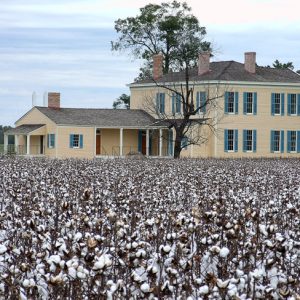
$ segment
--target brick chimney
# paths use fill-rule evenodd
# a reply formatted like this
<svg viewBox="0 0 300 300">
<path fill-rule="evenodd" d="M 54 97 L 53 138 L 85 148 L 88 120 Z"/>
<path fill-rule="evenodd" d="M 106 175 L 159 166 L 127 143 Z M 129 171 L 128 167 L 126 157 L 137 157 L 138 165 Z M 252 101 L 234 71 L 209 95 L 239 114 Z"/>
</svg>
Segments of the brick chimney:
<svg viewBox="0 0 300 300">
<path fill-rule="evenodd" d="M 198 63 L 198 75 L 202 75 L 209 72 L 210 70 L 210 52 L 203 52 L 199 54 Z"/>
<path fill-rule="evenodd" d="M 255 74 L 256 70 L 256 52 L 245 52 L 245 58 L 244 67 L 246 71 L 250 73 Z"/>
<path fill-rule="evenodd" d="M 164 54 L 160 53 L 153 56 L 153 79 L 156 80 L 162 77 L 163 73 L 163 55 Z"/>
<path fill-rule="evenodd" d="M 60 93 L 53 92 L 49 92 L 48 95 L 48 107 L 51 108 L 55 108 L 59 109 L 60 107 Z"/>
</svg>

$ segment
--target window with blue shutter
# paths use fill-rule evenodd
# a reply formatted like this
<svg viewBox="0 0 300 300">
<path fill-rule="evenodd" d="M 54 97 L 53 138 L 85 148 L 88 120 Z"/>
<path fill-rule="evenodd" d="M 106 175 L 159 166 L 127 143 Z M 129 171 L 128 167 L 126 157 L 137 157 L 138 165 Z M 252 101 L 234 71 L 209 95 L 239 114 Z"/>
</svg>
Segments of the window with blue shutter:
<svg viewBox="0 0 300 300">
<path fill-rule="evenodd" d="M 238 114 L 238 92 L 225 92 L 224 99 L 224 112 L 227 114 Z"/>
<path fill-rule="evenodd" d="M 297 153 L 300 153 L 300 131 L 297 131 Z"/>
<path fill-rule="evenodd" d="M 283 152 L 284 148 L 284 131 L 276 130 L 271 130 L 271 152 Z"/>
<path fill-rule="evenodd" d="M 300 116 L 300 94 L 298 94 L 297 97 L 297 115 Z"/>
<path fill-rule="evenodd" d="M 182 101 L 181 100 L 181 96 L 177 94 L 173 93 L 172 96 L 172 114 L 180 114 L 181 112 L 181 105 Z"/>
<path fill-rule="evenodd" d="M 297 115 L 297 94 L 288 94 L 287 109 L 287 114 L 290 115 Z"/>
<path fill-rule="evenodd" d="M 256 152 L 256 130 L 252 130 L 244 129 L 243 132 L 243 152 Z"/>
<path fill-rule="evenodd" d="M 285 101 L 285 97 L 284 93 L 272 93 L 271 96 L 271 114 L 274 115 L 282 115 L 283 117 L 284 113 Z"/>
<path fill-rule="evenodd" d="M 181 141 L 181 148 L 183 149 L 187 149 L 188 143 L 188 137 L 184 136 Z"/>
<path fill-rule="evenodd" d="M 293 131 L 288 130 L 287 133 L 287 151 L 288 153 L 293 152 L 298 152 L 297 149 L 297 131 L 293 130 Z M 299 145 L 299 141 L 298 139 L 298 143 Z"/>
<path fill-rule="evenodd" d="M 55 148 L 55 134 L 48 134 L 47 137 L 47 147 L 50 148 Z"/>
<path fill-rule="evenodd" d="M 243 132 L 243 152 L 246 152 L 247 150 L 247 130 L 244 129 Z"/>
<path fill-rule="evenodd" d="M 165 93 L 157 93 L 156 96 L 156 109 L 157 113 L 164 113 L 165 111 Z"/>
<path fill-rule="evenodd" d="M 249 93 L 244 92 L 243 95 L 243 113 L 246 114 L 247 114 L 247 94 Z"/>
<path fill-rule="evenodd" d="M 253 130 L 253 152 L 256 152 L 257 150 L 257 130 Z"/>
<path fill-rule="evenodd" d="M 255 91 L 253 94 L 253 114 L 256 115 L 257 115 L 257 94 Z"/>
<path fill-rule="evenodd" d="M 246 114 L 251 114 L 256 115 L 257 113 L 257 93 L 255 92 L 244 92 L 243 95 L 243 113 Z"/>
<path fill-rule="evenodd" d="M 229 129 L 225 129 L 224 132 L 224 151 L 227 152 L 233 152 L 231 151 L 237 152 L 238 150 L 238 130 Z"/>
<path fill-rule="evenodd" d="M 81 134 L 70 134 L 70 148 L 83 148 L 83 135 Z"/>
</svg>

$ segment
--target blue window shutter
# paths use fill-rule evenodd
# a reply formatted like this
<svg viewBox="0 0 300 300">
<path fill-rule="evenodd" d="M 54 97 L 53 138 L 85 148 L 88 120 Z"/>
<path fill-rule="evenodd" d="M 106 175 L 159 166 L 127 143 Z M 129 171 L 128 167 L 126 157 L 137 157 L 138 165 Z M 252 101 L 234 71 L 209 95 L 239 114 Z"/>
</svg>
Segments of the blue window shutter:
<svg viewBox="0 0 300 300">
<path fill-rule="evenodd" d="M 181 104 L 182 100 L 181 102 L 181 96 L 179 95 L 178 94 L 176 98 L 177 104 L 178 109 L 179 107 L 178 112 L 181 113 Z"/>
<path fill-rule="evenodd" d="M 274 150 L 274 132 L 275 131 L 271 130 L 271 134 L 270 145 L 270 150 L 273 154 Z"/>
<path fill-rule="evenodd" d="M 297 115 L 300 116 L 300 94 L 298 94 L 297 97 L 297 103 L 298 101 L 297 106 Z"/>
<path fill-rule="evenodd" d="M 281 130 L 280 140 L 281 144 L 281 148 L 280 146 L 281 150 L 280 148 L 282 154 L 284 151 L 284 130 Z"/>
<path fill-rule="evenodd" d="M 234 146 L 235 150 L 234 148 L 235 152 L 238 152 L 238 130 L 236 130 L 238 129 L 234 130 L 235 138 L 235 148 Z"/>
<path fill-rule="evenodd" d="M 50 143 L 54 149 L 55 147 L 55 134 L 51 134 L 50 137 L 50 138 L 51 143 Z"/>
<path fill-rule="evenodd" d="M 225 105 L 225 113 L 228 113 L 228 106 L 229 92 L 225 92 L 225 99 L 224 97 Z"/>
<path fill-rule="evenodd" d="M 243 95 L 243 113 L 246 114 L 247 112 L 247 92 L 244 92 Z"/>
<path fill-rule="evenodd" d="M 55 149 L 56 145 L 56 136 L 57 135 L 53 134 L 53 146 Z"/>
<path fill-rule="evenodd" d="M 238 114 L 239 98 L 239 96 L 238 92 L 235 92 L 234 96 L 235 106 L 235 114 Z"/>
<path fill-rule="evenodd" d="M 161 113 L 165 113 L 165 93 L 160 94 L 162 95 L 161 98 Z"/>
<path fill-rule="evenodd" d="M 51 135 L 47 134 L 47 146 L 49 149 L 50 144 L 49 140 L 50 136 Z"/>
<path fill-rule="evenodd" d="M 200 92 L 197 92 L 196 97 L 196 108 L 199 109 L 200 105 Z M 200 113 L 200 110 L 197 112 Z"/>
<path fill-rule="evenodd" d="M 81 133 L 79 136 L 79 140 L 80 148 L 83 148 L 83 136 Z"/>
<path fill-rule="evenodd" d="M 288 98 L 287 109 L 287 114 L 290 115 L 291 115 L 291 94 L 288 94 Z"/>
<path fill-rule="evenodd" d="M 274 115 L 275 113 L 275 93 L 272 93 L 271 96 L 271 115 Z"/>
<path fill-rule="evenodd" d="M 200 92 L 201 111 L 204 113 L 206 113 L 206 92 Z"/>
<path fill-rule="evenodd" d="M 247 140 L 246 142 L 247 134 L 247 130 L 244 129 L 243 132 L 243 152 L 246 152 L 247 148 Z"/>
<path fill-rule="evenodd" d="M 281 115 L 284 116 L 285 101 L 285 96 L 283 92 L 281 95 Z"/>
<path fill-rule="evenodd" d="M 256 115 L 257 115 L 257 92 L 254 92 L 253 94 L 254 98 L 253 107 L 253 114 Z"/>
<path fill-rule="evenodd" d="M 300 153 L 300 131 L 297 131 L 297 153 Z"/>
<path fill-rule="evenodd" d="M 288 130 L 287 133 L 287 152 L 290 153 L 291 149 L 291 131 Z"/>
<path fill-rule="evenodd" d="M 252 135 L 253 143 L 253 152 L 256 152 L 257 148 L 257 130 L 253 130 L 252 133 L 253 131 L 253 137 Z"/>
<path fill-rule="evenodd" d="M 138 133 L 138 152 L 140 152 L 141 154 L 142 150 L 142 134 L 143 134 L 142 130 L 139 130 Z"/>
<path fill-rule="evenodd" d="M 156 96 L 156 111 L 159 112 L 160 112 L 160 93 L 157 93 Z"/>
<path fill-rule="evenodd" d="M 228 131 L 226 128 L 224 131 L 224 151 L 227 152 L 228 152 Z"/>
<path fill-rule="evenodd" d="M 172 97 L 172 114 L 175 114 L 175 95 L 173 92 Z"/>
<path fill-rule="evenodd" d="M 72 134 L 70 134 L 70 148 L 73 148 L 73 139 L 74 135 Z"/>
</svg>

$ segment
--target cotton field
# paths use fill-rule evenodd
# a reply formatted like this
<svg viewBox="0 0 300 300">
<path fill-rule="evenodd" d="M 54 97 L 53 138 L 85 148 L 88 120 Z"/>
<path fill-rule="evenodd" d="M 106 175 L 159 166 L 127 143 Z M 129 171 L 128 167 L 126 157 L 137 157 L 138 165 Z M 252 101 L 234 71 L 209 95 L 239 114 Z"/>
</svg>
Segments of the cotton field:
<svg viewBox="0 0 300 300">
<path fill-rule="evenodd" d="M 0 157 L 0 299 L 225 299 L 300 299 L 300 160 L 184 160 L 125 159 L 89 161 L 85 160 L 55 160 Z"/>
</svg>

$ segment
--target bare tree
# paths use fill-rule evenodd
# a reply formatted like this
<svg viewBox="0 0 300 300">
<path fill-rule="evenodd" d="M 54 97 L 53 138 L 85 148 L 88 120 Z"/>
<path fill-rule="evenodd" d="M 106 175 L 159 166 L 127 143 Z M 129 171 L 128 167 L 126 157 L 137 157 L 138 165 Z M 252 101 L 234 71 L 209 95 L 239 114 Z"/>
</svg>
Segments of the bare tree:
<svg viewBox="0 0 300 300">
<path fill-rule="evenodd" d="M 151 94 L 145 98 L 143 107 L 146 111 L 155 116 L 161 123 L 166 125 L 170 129 L 174 129 L 175 135 L 173 140 L 174 146 L 174 158 L 179 158 L 182 149 L 190 145 L 201 145 L 207 142 L 209 133 L 216 134 L 216 126 L 222 116 L 217 116 L 218 106 L 218 99 L 224 96 L 224 91 L 220 89 L 220 85 L 215 83 L 212 84 L 208 81 L 202 83 L 201 92 L 195 90 L 196 83 L 200 83 L 196 78 L 198 74 L 209 72 L 209 53 L 206 52 L 199 55 L 199 60 L 204 59 L 208 60 L 208 64 L 204 61 L 200 62 L 198 68 L 198 73 L 195 74 L 196 67 L 188 62 L 188 56 L 180 73 L 171 75 L 168 77 L 161 76 L 157 79 L 157 74 L 153 74 L 153 82 L 158 89 L 164 93 L 163 97 L 159 92 L 155 95 Z M 165 109 L 163 104 L 165 95 L 172 101 L 169 109 Z M 174 78 L 175 81 L 170 82 L 170 78 Z M 205 127 L 209 129 L 204 132 Z"/>
</svg>

